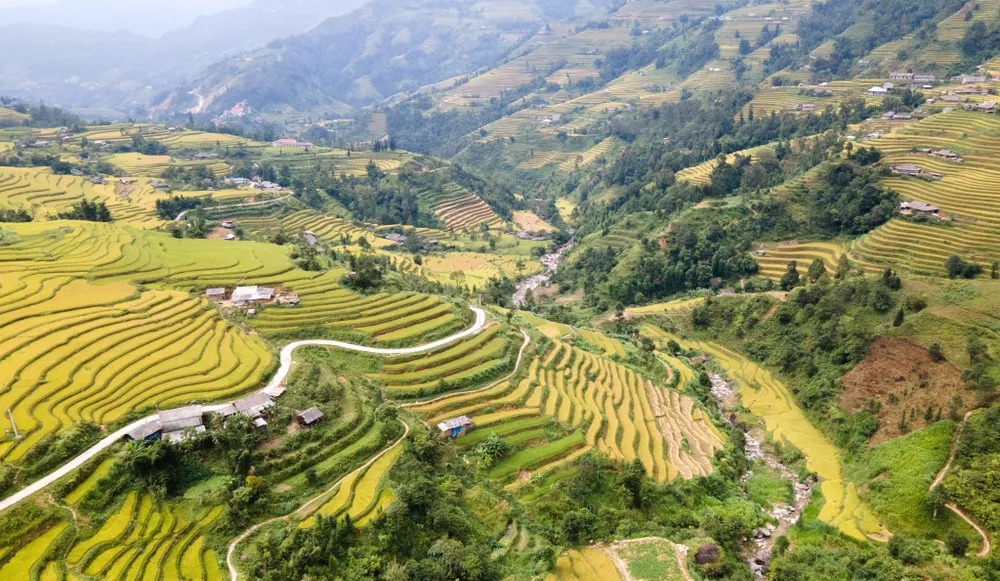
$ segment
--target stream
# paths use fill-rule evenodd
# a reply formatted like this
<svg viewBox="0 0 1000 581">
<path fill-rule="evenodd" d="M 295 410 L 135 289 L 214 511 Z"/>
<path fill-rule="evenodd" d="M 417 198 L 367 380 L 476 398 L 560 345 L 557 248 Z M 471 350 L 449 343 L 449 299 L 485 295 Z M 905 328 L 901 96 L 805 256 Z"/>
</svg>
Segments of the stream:
<svg viewBox="0 0 1000 581">
<path fill-rule="evenodd" d="M 790 480 L 794 487 L 794 504 L 778 503 L 765 509 L 766 513 L 777 521 L 777 525 L 769 524 L 754 531 L 747 543 L 750 555 L 747 561 L 756 579 L 764 579 L 767 566 L 771 559 L 774 539 L 785 534 L 790 526 L 797 522 L 809 501 L 813 486 L 817 484 L 811 479 L 800 481 L 797 473 L 790 470 L 776 457 L 764 448 L 761 439 L 764 435 L 759 429 L 748 430 L 735 421 L 735 415 L 726 413 L 727 402 L 735 400 L 732 384 L 717 374 L 709 372 L 711 383 L 711 393 L 716 400 L 720 411 L 729 423 L 745 433 L 745 454 L 748 460 L 760 460 L 784 478 Z M 748 471 L 743 477 L 741 483 L 745 485 L 754 472 Z"/>
<path fill-rule="evenodd" d="M 520 308 L 524 306 L 526 297 L 529 290 L 532 291 L 540 287 L 547 286 L 552 276 L 556 273 L 565 253 L 575 245 L 572 239 L 556 251 L 556 252 L 544 255 L 539 259 L 546 269 L 541 273 L 530 276 L 517 283 L 516 290 L 513 296 L 513 303 L 516 308 Z"/>
</svg>

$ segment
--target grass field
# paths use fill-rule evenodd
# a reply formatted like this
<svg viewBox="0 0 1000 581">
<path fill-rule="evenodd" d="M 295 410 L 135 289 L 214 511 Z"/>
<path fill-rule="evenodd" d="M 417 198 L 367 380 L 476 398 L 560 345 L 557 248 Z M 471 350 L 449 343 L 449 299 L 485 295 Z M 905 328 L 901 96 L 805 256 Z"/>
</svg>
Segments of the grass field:
<svg viewBox="0 0 1000 581">
<path fill-rule="evenodd" d="M 687 478 L 712 472 L 711 458 L 722 443 L 691 400 L 672 391 L 658 388 L 629 369 L 556 339 L 551 351 L 530 361 L 527 377 L 515 384 L 504 382 L 487 391 L 473 394 L 457 394 L 413 409 L 433 423 L 459 415 L 467 415 L 477 424 L 472 433 L 458 442 L 465 447 L 473 446 L 494 432 L 518 445 L 519 449 L 492 470 L 491 477 L 503 480 L 524 472 L 540 474 L 591 448 L 595 448 L 615 459 L 630 461 L 639 458 L 650 476 L 662 482 L 678 476 Z M 573 431 L 564 437 L 552 438 L 545 436 L 544 424 L 554 419 Z"/>
<path fill-rule="evenodd" d="M 928 498 L 928 488 L 939 471 L 946 464 L 955 423 L 946 420 L 884 443 L 872 449 L 866 458 L 867 466 L 860 463 L 854 466 L 857 479 L 869 481 L 870 485 L 866 497 L 872 507 L 885 521 L 888 528 L 897 534 L 928 535 L 938 539 L 944 539 L 948 531 L 955 530 L 974 538 L 974 533 L 955 515 L 949 511 L 940 511 L 936 514 Z"/>
</svg>

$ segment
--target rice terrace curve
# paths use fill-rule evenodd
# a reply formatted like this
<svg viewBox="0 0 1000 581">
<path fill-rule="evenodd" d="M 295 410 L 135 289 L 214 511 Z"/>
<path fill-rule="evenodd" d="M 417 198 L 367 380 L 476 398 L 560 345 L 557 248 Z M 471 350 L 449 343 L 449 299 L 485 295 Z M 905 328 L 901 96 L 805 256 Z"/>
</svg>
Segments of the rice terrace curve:
<svg viewBox="0 0 1000 581">
<path fill-rule="evenodd" d="M 293 364 L 292 356 L 296 348 L 307 346 L 329 346 L 352 351 L 384 356 L 415 354 L 432 350 L 480 332 L 486 324 L 486 313 L 481 308 L 469 307 L 476 315 L 475 322 L 469 328 L 453 335 L 417 347 L 401 348 L 377 348 L 330 340 L 307 340 L 294 342 L 283 348 L 280 356 L 281 364 L 274 377 L 259 393 L 270 393 L 280 386 L 287 376 Z M 29 485 L 16 493 L 0 501 L 0 511 L 11 507 L 69 474 L 100 453 L 118 442 L 129 432 L 156 419 L 157 416 L 149 416 L 136 421 L 103 438 L 100 442 L 50 474 Z M 205 411 L 210 412 L 224 405 L 206 406 Z"/>
</svg>

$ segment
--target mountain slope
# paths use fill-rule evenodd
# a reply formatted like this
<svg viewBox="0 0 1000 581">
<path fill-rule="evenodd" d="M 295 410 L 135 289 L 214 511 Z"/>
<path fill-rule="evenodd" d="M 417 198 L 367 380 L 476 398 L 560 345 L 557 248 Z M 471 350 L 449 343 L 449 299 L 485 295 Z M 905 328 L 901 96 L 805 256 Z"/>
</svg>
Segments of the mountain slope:
<svg viewBox="0 0 1000 581">
<path fill-rule="evenodd" d="M 160 92 L 197 73 L 221 57 L 258 48 L 276 38 L 303 32 L 328 17 L 344 13 L 361 5 L 365 0 L 326 0 L 319 2 L 304 0 L 255 0 L 247 5 L 200 17 L 184 27 L 169 31 L 157 40 L 126 30 L 111 32 L 85 27 L 54 26 L 47 24 L 15 24 L 0 27 L 0 48 L 5 56 L 0 72 L 0 92 L 57 103 L 69 107 L 105 107 L 122 108 L 147 105 Z"/>
<path fill-rule="evenodd" d="M 271 113 L 342 110 L 342 103 L 361 107 L 399 93 L 473 71 L 501 59 L 555 15 L 589 14 L 598 9 L 590 1 L 568 3 L 549 0 L 519 0 L 514 2 L 417 0 L 406 2 L 376 0 L 356 12 L 328 20 L 306 34 L 274 42 L 266 49 L 216 64 L 202 76 L 182 86 L 174 95 L 174 106 L 194 106 L 194 100 L 184 101 L 183 96 L 195 89 L 201 94 L 223 97 L 207 105 L 212 112 L 246 99 L 256 110 Z"/>
</svg>

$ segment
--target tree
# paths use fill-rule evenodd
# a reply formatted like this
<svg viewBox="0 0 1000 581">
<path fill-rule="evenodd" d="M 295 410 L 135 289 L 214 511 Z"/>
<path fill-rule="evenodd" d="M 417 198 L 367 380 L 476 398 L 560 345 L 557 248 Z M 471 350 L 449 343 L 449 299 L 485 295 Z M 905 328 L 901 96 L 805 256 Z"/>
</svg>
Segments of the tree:
<svg viewBox="0 0 1000 581">
<path fill-rule="evenodd" d="M 946 536 L 945 540 L 945 544 L 952 556 L 961 557 L 965 556 L 970 543 L 968 538 L 955 530 L 950 530 Z"/>
<path fill-rule="evenodd" d="M 810 265 L 807 274 L 810 281 L 815 282 L 826 273 L 826 267 L 824 261 L 818 257 Z"/>
<path fill-rule="evenodd" d="M 748 39 L 741 39 L 739 43 L 739 53 L 742 55 L 746 55 L 753 51 L 752 46 Z"/>
<path fill-rule="evenodd" d="M 487 470 L 493 467 L 501 460 L 508 455 L 511 450 L 510 444 L 494 432 L 487 439 L 480 443 L 476 450 L 476 454 L 478 458 L 477 463 L 481 469 Z"/>
<path fill-rule="evenodd" d="M 1000 261 L 994 261 L 991 265 L 991 279 L 997 280 L 1000 276 Z"/>
<path fill-rule="evenodd" d="M 780 278 L 780 287 L 785 290 L 790 290 L 798 285 L 800 281 L 800 276 L 797 267 L 797 261 L 792 260 L 787 266 L 785 274 Z"/>
<path fill-rule="evenodd" d="M 938 362 L 945 360 L 945 356 L 942 349 L 941 345 L 938 343 L 933 343 L 929 348 L 929 353 L 933 361 Z"/>
<path fill-rule="evenodd" d="M 899 308 L 894 318 L 893 323 L 893 327 L 897 327 L 901 326 L 904 321 L 904 312 L 903 308 Z"/>
</svg>

